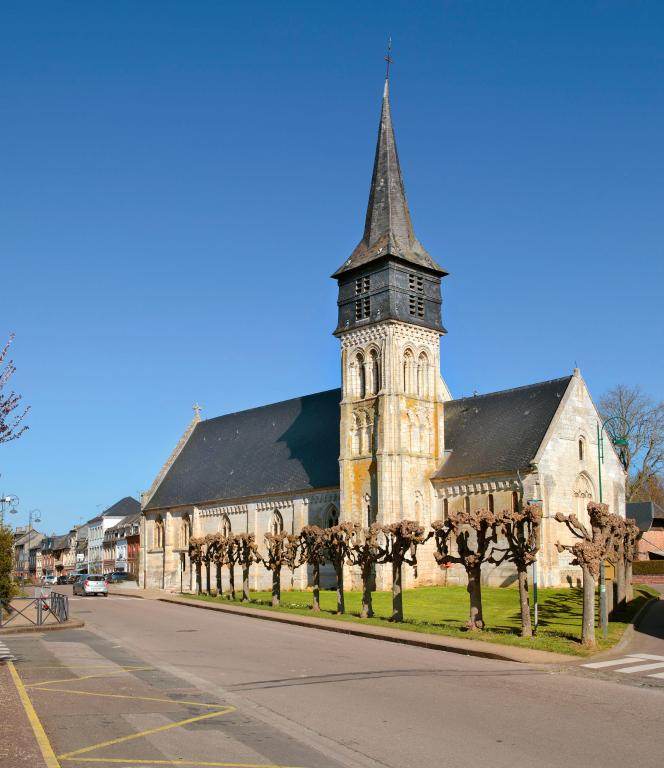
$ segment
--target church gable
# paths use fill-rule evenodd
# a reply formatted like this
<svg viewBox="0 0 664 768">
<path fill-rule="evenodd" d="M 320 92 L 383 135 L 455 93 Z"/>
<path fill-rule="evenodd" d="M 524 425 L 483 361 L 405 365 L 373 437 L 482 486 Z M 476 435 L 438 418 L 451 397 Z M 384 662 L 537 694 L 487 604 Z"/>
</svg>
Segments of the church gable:
<svg viewBox="0 0 664 768">
<path fill-rule="evenodd" d="M 333 488 L 339 486 L 339 417 L 340 389 L 335 389 L 199 422 L 146 506 L 146 510 L 202 503 L 215 500 L 243 498 L 319 488 Z"/>
<path fill-rule="evenodd" d="M 449 454 L 441 468 L 434 476 L 433 480 L 445 480 L 483 474 L 493 474 L 527 468 L 536 455 L 572 378 L 569 376 L 522 387 L 450 401 L 444 404 L 445 449 Z"/>
</svg>

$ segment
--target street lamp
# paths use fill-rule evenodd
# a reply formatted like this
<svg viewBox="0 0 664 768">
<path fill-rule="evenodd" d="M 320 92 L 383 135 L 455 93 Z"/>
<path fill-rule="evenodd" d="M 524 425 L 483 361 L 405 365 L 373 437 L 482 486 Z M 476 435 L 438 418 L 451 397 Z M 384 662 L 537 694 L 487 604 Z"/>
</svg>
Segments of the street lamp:
<svg viewBox="0 0 664 768">
<path fill-rule="evenodd" d="M 37 522 L 35 523 L 41 522 L 41 513 L 39 509 L 34 509 L 29 511 L 28 522 L 28 540 L 27 544 L 28 554 L 28 579 L 30 579 L 30 546 L 31 538 L 32 522 Z"/>
<path fill-rule="evenodd" d="M 610 438 L 613 445 L 620 448 L 620 460 L 626 470 L 626 459 L 624 449 L 628 444 L 628 436 L 630 429 L 629 423 L 621 416 L 608 417 L 601 425 L 597 422 L 598 469 L 599 487 L 599 502 L 603 504 L 602 467 L 604 459 L 604 440 L 603 435 L 605 431 Z M 608 622 L 605 577 L 605 565 L 603 557 L 600 563 L 600 621 L 603 639 L 608 637 Z"/>
<path fill-rule="evenodd" d="M 4 526 L 4 514 L 7 507 L 11 507 L 8 510 L 10 514 L 16 514 L 19 512 L 16 508 L 19 502 L 18 496 L 9 493 L 8 495 L 0 496 L 0 524 Z"/>
</svg>

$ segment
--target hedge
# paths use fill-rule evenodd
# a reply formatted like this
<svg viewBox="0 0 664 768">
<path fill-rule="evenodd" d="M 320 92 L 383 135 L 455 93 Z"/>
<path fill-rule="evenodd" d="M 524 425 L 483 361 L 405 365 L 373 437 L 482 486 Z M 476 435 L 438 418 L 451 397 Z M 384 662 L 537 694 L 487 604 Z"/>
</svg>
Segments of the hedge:
<svg viewBox="0 0 664 768">
<path fill-rule="evenodd" d="M 664 575 L 664 559 L 660 560 L 653 560 L 633 561 L 633 575 L 651 575 L 660 574 Z"/>
</svg>

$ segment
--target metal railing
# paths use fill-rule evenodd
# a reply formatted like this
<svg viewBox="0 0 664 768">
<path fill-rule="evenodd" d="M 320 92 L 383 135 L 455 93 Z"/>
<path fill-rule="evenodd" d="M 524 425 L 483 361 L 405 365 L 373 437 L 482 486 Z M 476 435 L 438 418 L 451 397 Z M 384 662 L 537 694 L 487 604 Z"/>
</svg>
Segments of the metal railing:
<svg viewBox="0 0 664 768">
<path fill-rule="evenodd" d="M 49 617 L 53 617 L 55 623 L 62 623 L 68 621 L 69 615 L 68 595 L 52 591 L 50 594 L 43 594 L 30 598 L 15 598 L 0 601 L 0 627 L 4 628 L 13 623 L 17 627 L 21 625 L 26 626 L 41 626 L 49 622 Z"/>
</svg>

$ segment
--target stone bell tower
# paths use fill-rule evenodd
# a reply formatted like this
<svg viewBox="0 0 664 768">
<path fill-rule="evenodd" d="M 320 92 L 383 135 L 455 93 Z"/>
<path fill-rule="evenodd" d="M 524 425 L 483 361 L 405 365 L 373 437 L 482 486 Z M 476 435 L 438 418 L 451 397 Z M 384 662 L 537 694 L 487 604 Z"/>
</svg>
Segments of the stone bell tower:
<svg viewBox="0 0 664 768">
<path fill-rule="evenodd" d="M 342 387 L 340 457 L 341 518 L 365 525 L 374 521 L 389 523 L 405 518 L 429 522 L 435 497 L 429 478 L 440 464 L 444 445 L 442 404 L 450 396 L 440 374 L 440 336 L 446 332 L 441 321 L 441 278 L 447 274 L 429 255 L 415 236 L 404 191 L 391 118 L 388 87 L 386 79 L 370 192 L 363 237 L 351 256 L 332 276 L 338 283 L 338 324 L 334 333 L 341 341 Z"/>
</svg>

